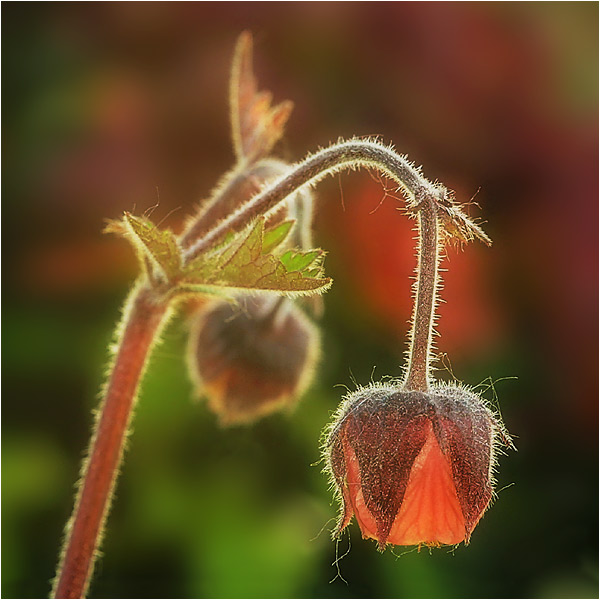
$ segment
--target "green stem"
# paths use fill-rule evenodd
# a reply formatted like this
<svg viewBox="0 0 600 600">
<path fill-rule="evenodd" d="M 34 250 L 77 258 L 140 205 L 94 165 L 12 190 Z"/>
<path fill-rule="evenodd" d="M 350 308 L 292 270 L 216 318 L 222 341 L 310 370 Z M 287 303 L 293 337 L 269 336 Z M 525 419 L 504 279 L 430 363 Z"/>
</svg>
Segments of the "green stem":
<svg viewBox="0 0 600 600">
<path fill-rule="evenodd" d="M 66 535 L 52 593 L 52 598 L 83 598 L 88 587 L 102 535 L 104 522 L 108 513 L 112 495 L 123 454 L 124 443 L 133 412 L 139 386 L 152 347 L 168 317 L 168 304 L 155 302 L 151 290 L 139 283 L 131 293 L 125 305 L 115 359 L 95 426 L 88 457 L 83 463 L 82 476 L 72 517 L 67 524 Z"/>
</svg>

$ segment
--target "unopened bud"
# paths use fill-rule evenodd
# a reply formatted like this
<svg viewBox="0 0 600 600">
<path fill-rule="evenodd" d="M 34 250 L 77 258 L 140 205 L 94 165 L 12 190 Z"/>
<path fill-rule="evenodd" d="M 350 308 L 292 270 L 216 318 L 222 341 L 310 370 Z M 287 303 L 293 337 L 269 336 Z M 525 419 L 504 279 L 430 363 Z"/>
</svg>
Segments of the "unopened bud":
<svg viewBox="0 0 600 600">
<path fill-rule="evenodd" d="M 218 416 L 222 425 L 248 423 L 281 408 L 293 406 L 312 378 L 318 353 L 319 337 L 318 330 L 291 300 L 275 296 L 262 296 L 241 299 L 239 305 L 221 301 L 210 304 L 203 310 L 194 326 L 190 337 L 189 364 L 200 395 L 206 396 L 210 407 Z"/>
<path fill-rule="evenodd" d="M 493 490 L 494 449 L 500 436 L 509 445 L 510 439 L 499 420 L 475 393 L 454 385 L 437 385 L 429 392 L 405 391 L 399 386 L 376 384 L 350 394 L 346 399 L 329 431 L 325 446 L 327 465 L 342 503 L 342 510 L 336 534 L 345 529 L 354 514 L 364 538 L 375 538 L 381 551 L 389 544 L 438 546 L 444 544 L 468 543 L 472 532 L 491 501 Z"/>
</svg>

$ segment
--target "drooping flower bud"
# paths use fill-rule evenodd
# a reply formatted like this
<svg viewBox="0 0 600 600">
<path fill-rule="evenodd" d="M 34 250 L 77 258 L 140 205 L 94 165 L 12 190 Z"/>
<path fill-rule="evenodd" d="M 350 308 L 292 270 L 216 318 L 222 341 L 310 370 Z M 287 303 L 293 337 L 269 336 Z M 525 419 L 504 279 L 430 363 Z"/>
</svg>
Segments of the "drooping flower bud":
<svg viewBox="0 0 600 600">
<path fill-rule="evenodd" d="M 471 534 L 490 502 L 493 492 L 494 449 L 500 436 L 507 445 L 511 442 L 500 421 L 475 393 L 454 385 L 437 385 L 429 392 L 405 391 L 399 386 L 375 384 L 347 396 L 329 430 L 324 449 L 328 468 L 342 504 L 342 510 L 336 534 L 344 529 L 355 515 L 364 538 L 375 538 L 381 551 L 389 544 L 400 545 L 430 545 L 468 543 Z"/>
<path fill-rule="evenodd" d="M 253 298 L 241 298 L 236 305 L 222 300 L 208 305 L 200 314 L 191 332 L 188 359 L 193 378 L 197 384 L 199 394 L 207 397 L 209 406 L 218 416 L 222 425 L 248 423 L 283 407 L 291 407 L 310 383 L 318 355 L 319 339 L 318 330 L 291 300 L 276 296 L 262 296 Z"/>
</svg>

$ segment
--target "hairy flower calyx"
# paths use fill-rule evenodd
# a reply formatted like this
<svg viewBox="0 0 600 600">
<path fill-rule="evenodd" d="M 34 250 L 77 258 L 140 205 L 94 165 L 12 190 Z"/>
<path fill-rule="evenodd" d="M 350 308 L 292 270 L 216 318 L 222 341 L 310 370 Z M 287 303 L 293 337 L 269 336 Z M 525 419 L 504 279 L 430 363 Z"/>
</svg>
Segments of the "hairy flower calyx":
<svg viewBox="0 0 600 600">
<path fill-rule="evenodd" d="M 454 385 L 436 385 L 428 392 L 406 391 L 400 386 L 376 384 L 348 395 L 330 428 L 324 447 L 327 468 L 341 503 L 341 516 L 335 533 L 339 534 L 355 515 L 364 538 L 375 538 L 381 551 L 389 544 L 435 546 L 449 544 L 468 543 L 472 532 L 490 503 L 493 493 L 493 471 L 496 447 L 501 440 L 510 445 L 510 440 L 500 421 L 475 393 Z"/>
<path fill-rule="evenodd" d="M 188 352 L 188 363 L 199 394 L 208 398 L 209 407 L 218 416 L 222 426 L 248 423 L 282 408 L 292 408 L 312 378 L 319 351 L 319 335 L 317 329 L 297 305 L 290 300 L 266 295 L 261 297 L 239 299 L 239 305 L 221 301 L 212 303 L 199 313 L 191 333 Z"/>
</svg>

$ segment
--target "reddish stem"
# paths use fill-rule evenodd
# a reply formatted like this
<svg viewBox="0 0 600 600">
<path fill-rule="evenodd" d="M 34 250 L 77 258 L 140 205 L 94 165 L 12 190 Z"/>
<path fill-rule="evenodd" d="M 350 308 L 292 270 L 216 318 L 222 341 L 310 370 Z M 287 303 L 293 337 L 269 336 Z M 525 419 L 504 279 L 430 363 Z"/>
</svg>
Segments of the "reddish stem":
<svg viewBox="0 0 600 600">
<path fill-rule="evenodd" d="M 84 463 L 83 474 L 73 514 L 67 526 L 67 531 L 52 596 L 56 598 L 83 598 L 87 590 L 101 537 L 123 451 L 124 441 L 131 418 L 139 385 L 149 353 L 162 325 L 166 321 L 167 304 L 153 302 L 150 290 L 140 286 L 135 288 L 125 306 L 117 353 L 96 424 L 96 429 L 91 441 L 89 457 Z"/>
<path fill-rule="evenodd" d="M 408 390 L 428 391 L 431 377 L 432 343 L 435 312 L 439 282 L 438 265 L 439 261 L 439 228 L 435 200 L 425 194 L 423 198 L 417 198 L 420 202 L 419 221 L 418 263 L 416 270 L 416 282 L 414 304 L 410 336 L 410 345 L 406 378 L 404 387 Z"/>
</svg>

